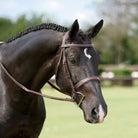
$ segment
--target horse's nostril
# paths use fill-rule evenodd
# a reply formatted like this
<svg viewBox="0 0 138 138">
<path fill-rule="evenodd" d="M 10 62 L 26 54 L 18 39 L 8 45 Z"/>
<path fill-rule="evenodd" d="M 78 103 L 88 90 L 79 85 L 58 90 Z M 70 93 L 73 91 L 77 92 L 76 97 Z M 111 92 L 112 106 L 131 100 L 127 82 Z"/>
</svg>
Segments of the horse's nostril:
<svg viewBox="0 0 138 138">
<path fill-rule="evenodd" d="M 97 118 L 98 116 L 98 109 L 97 108 L 93 108 L 91 112 L 91 114 L 93 118 Z"/>
</svg>

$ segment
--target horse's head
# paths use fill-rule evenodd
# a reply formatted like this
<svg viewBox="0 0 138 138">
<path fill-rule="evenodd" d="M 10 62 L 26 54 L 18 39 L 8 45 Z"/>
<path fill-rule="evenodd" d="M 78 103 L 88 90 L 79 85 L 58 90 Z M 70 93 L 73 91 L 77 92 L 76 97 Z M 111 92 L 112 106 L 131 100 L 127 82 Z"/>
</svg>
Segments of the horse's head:
<svg viewBox="0 0 138 138">
<path fill-rule="evenodd" d="M 101 90 L 100 84 L 99 80 L 97 76 L 97 69 L 99 61 L 99 56 L 96 52 L 92 46 L 91 42 L 91 38 L 95 37 L 100 30 L 103 24 L 103 20 L 102 20 L 93 27 L 86 31 L 87 32 L 83 32 L 79 29 L 79 25 L 77 21 L 77 19 L 73 24 L 70 31 L 69 31 L 64 35 L 63 40 L 60 60 L 57 73 L 56 80 L 57 84 L 61 89 L 61 90 L 65 91 L 71 96 L 72 96 L 75 101 L 80 107 L 83 111 L 85 120 L 90 123 L 98 123 L 103 121 L 107 113 L 107 106 L 102 95 Z"/>
</svg>

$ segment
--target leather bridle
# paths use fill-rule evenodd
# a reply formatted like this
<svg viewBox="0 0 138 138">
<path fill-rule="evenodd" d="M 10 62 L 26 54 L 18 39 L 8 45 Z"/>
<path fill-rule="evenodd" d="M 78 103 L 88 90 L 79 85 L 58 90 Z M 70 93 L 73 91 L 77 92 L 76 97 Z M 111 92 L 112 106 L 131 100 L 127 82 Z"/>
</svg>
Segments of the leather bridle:
<svg viewBox="0 0 138 138">
<path fill-rule="evenodd" d="M 61 48 L 61 52 L 59 60 L 57 67 L 56 76 L 57 77 L 60 70 L 59 65 L 60 67 L 60 63 L 61 65 L 63 60 L 63 66 L 65 73 L 69 80 L 72 90 L 72 95 L 71 93 L 72 99 L 68 98 L 63 98 L 55 97 L 43 94 L 39 92 L 32 90 L 31 90 L 27 88 L 22 84 L 15 79 L 7 70 L 1 62 L 0 61 L 0 65 L 2 69 L 5 73 L 14 83 L 25 91 L 33 94 L 47 98 L 52 99 L 63 101 L 75 102 L 75 99 L 76 95 L 80 95 L 82 96 L 78 103 L 78 106 L 80 106 L 83 101 L 85 97 L 85 95 L 83 93 L 79 92 L 78 91 L 79 88 L 86 83 L 93 80 L 97 80 L 100 81 L 100 78 L 96 76 L 89 77 L 82 80 L 75 84 L 72 78 L 70 70 L 68 65 L 66 55 L 66 51 L 65 53 L 66 48 L 73 47 L 71 48 L 76 47 L 80 47 L 85 48 L 92 47 L 92 44 L 66 44 L 66 40 L 68 35 L 68 33 L 67 31 L 63 37 Z M 49 81 L 48 80 L 49 85 L 50 85 L 55 89 L 62 93 L 71 96 L 68 93 L 61 90 L 55 86 Z"/>
<path fill-rule="evenodd" d="M 68 36 L 68 32 L 67 31 L 63 37 L 61 48 L 61 52 L 58 64 L 56 73 L 56 77 L 57 77 L 60 70 L 60 67 L 59 67 L 63 60 L 63 65 L 65 76 L 67 76 L 68 79 L 70 83 L 72 90 L 72 95 L 71 93 L 72 99 L 76 100 L 75 99 L 77 94 L 78 96 L 78 94 L 82 96 L 79 102 L 78 101 L 78 106 L 80 106 L 85 97 L 85 95 L 83 93 L 79 92 L 78 91 L 79 88 L 86 83 L 93 80 L 97 80 L 100 81 L 100 78 L 96 76 L 89 77 L 84 79 L 80 81 L 75 84 L 72 78 L 70 70 L 68 64 L 66 56 L 66 51 L 65 53 L 66 48 L 68 48 L 72 47 L 72 48 L 76 47 L 87 48 L 91 48 L 92 46 L 92 44 L 66 44 L 66 40 Z M 57 81 L 57 78 L 56 79 Z"/>
</svg>

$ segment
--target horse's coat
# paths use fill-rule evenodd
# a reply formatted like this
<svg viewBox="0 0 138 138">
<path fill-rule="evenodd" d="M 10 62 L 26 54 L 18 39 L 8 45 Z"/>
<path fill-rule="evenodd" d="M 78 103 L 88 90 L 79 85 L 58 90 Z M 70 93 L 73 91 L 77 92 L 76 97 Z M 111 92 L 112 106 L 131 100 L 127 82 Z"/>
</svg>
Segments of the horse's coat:
<svg viewBox="0 0 138 138">
<path fill-rule="evenodd" d="M 1 63 L 5 66 L 7 70 L 15 79 L 28 88 L 39 92 L 46 82 L 56 73 L 58 62 L 60 58 L 61 46 L 63 37 L 68 30 L 67 40 L 66 38 L 65 43 L 70 44 L 91 44 L 91 38 L 96 36 L 102 26 L 103 22 L 102 19 L 99 23 L 85 32 L 79 31 L 79 26 L 77 21 L 74 22 L 70 30 L 64 27 L 58 25 L 52 24 L 43 24 L 29 28 L 11 38 L 4 43 L 0 47 L 0 59 Z M 26 92 L 19 87 L 0 69 L 0 138 L 38 138 L 42 128 L 45 118 L 45 108 L 43 98 Z M 71 78 L 75 84 L 76 83 L 85 78 L 98 75 L 97 74 L 98 56 L 96 52 L 93 47 L 89 48 L 91 55 L 87 54 L 88 50 L 84 55 L 84 48 L 78 47 L 79 48 L 70 47 L 65 49 L 66 57 L 71 75 Z M 85 98 L 79 107 L 83 110 L 85 121 L 92 123 L 102 122 L 107 113 L 107 106 L 104 100 L 101 92 L 100 85 L 98 81 L 94 80 L 89 82 L 78 88 L 78 92 L 79 91 L 85 95 Z M 59 68 L 59 72 L 56 77 L 57 84 L 62 90 L 67 92 L 71 96 L 72 89 L 69 80 L 65 74 L 64 65 L 60 63 Z M 75 98 L 76 104 L 80 99 L 80 95 L 76 94 Z M 86 60 L 90 55 L 91 57 L 86 63 Z M 99 119 L 98 113 L 101 117 Z"/>
</svg>

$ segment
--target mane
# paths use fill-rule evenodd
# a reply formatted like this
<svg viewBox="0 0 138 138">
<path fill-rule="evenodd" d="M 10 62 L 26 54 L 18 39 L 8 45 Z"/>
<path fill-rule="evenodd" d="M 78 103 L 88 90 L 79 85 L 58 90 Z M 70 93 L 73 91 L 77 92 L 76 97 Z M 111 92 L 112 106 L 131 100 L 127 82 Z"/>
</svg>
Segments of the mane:
<svg viewBox="0 0 138 138">
<path fill-rule="evenodd" d="M 20 32 L 14 36 L 8 39 L 6 42 L 7 43 L 11 42 L 17 39 L 18 38 L 19 38 L 29 33 L 34 32 L 40 30 L 47 29 L 48 30 L 52 30 L 60 32 L 66 32 L 69 30 L 67 28 L 60 25 L 59 25 L 52 23 L 44 23 L 42 24 L 30 27 L 26 29 L 21 32 Z"/>
</svg>

